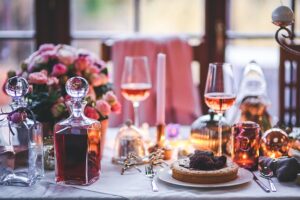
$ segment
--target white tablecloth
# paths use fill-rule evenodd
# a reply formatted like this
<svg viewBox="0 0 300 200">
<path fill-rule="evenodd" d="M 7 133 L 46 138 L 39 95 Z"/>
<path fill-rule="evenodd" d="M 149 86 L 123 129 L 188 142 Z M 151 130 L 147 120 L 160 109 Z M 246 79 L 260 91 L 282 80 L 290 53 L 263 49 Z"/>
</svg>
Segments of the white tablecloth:
<svg viewBox="0 0 300 200">
<path fill-rule="evenodd" d="M 129 199 L 170 199 L 174 200 L 179 199 L 231 199 L 229 200 L 238 199 L 300 199 L 300 187 L 294 183 L 278 183 L 276 179 L 274 178 L 275 185 L 277 186 L 278 192 L 268 193 L 264 192 L 254 181 L 239 186 L 215 189 L 195 189 L 176 186 L 165 183 L 157 179 L 157 183 L 159 188 L 159 192 L 152 192 L 150 182 L 143 174 L 133 170 L 124 175 L 120 175 L 120 166 L 113 165 L 111 162 L 113 140 L 116 134 L 116 129 L 109 129 L 108 133 L 108 140 L 106 145 L 105 154 L 102 163 L 102 171 L 101 178 L 95 183 L 89 186 L 68 186 L 55 184 L 54 179 L 54 172 L 47 172 L 46 177 L 41 181 L 30 188 L 25 188 L 6 186 L 0 186 L 0 198 L 9 199 L 13 198 L 34 199 L 40 198 L 55 199 L 120 199 L 124 198 Z M 188 135 L 188 128 L 183 128 L 182 132 Z"/>
</svg>

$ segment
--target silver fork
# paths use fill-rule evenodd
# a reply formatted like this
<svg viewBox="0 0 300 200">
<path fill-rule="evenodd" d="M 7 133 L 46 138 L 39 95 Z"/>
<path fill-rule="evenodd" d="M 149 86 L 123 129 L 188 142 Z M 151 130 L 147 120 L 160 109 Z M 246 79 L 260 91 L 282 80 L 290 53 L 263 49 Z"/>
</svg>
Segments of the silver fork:
<svg viewBox="0 0 300 200">
<path fill-rule="evenodd" d="M 158 192 L 158 188 L 156 183 L 154 179 L 155 175 L 155 173 L 152 166 L 145 166 L 145 173 L 146 177 L 150 178 L 152 187 L 152 191 L 154 192 Z"/>
</svg>

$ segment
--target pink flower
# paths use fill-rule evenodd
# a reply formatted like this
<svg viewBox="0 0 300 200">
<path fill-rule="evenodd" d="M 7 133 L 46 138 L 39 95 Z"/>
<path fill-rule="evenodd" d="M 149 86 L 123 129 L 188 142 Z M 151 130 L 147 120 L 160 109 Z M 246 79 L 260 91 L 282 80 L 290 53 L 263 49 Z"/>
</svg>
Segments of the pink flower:
<svg viewBox="0 0 300 200">
<path fill-rule="evenodd" d="M 57 58 L 56 52 L 54 50 L 50 50 L 48 51 L 42 52 L 41 55 L 45 60 L 48 59 L 46 60 L 53 59 Z"/>
<path fill-rule="evenodd" d="M 100 71 L 99 67 L 94 65 L 91 65 L 88 70 L 90 73 L 94 74 L 98 74 Z"/>
<path fill-rule="evenodd" d="M 54 48 L 56 47 L 52 44 L 46 43 L 41 45 L 40 46 L 38 51 L 40 52 L 49 51 L 56 49 Z"/>
<path fill-rule="evenodd" d="M 65 45 L 63 45 L 58 47 L 57 56 L 60 62 L 67 66 L 68 66 L 74 62 L 75 61 L 76 55 L 73 48 L 69 46 Z"/>
<path fill-rule="evenodd" d="M 96 104 L 95 108 L 104 116 L 108 116 L 109 115 L 111 111 L 111 107 L 110 106 L 106 101 L 102 100 L 98 100 L 97 102 L 96 100 Z"/>
<path fill-rule="evenodd" d="M 96 109 L 90 106 L 87 106 L 84 111 L 84 114 L 88 117 L 93 119 L 98 120 L 100 117 Z"/>
<path fill-rule="evenodd" d="M 111 111 L 117 113 L 118 115 L 121 111 L 121 104 L 119 102 L 115 102 L 111 107 Z"/>
<path fill-rule="evenodd" d="M 99 73 L 101 74 L 92 74 L 90 78 L 91 82 L 91 84 L 95 87 L 102 85 L 107 84 L 108 80 L 108 78 L 105 74 Z"/>
<path fill-rule="evenodd" d="M 68 70 L 66 66 L 64 64 L 58 63 L 59 64 L 55 64 L 53 67 L 53 69 L 51 75 L 54 76 L 60 76 L 66 74 Z"/>
<path fill-rule="evenodd" d="M 112 91 L 108 91 L 103 97 L 103 99 L 109 103 L 111 105 L 113 105 L 115 102 L 116 104 L 117 98 L 113 92 Z"/>
<path fill-rule="evenodd" d="M 42 84 L 46 84 L 48 82 L 48 78 L 46 74 L 42 71 L 40 72 L 36 72 L 29 74 L 28 81 L 31 84 L 37 84 L 41 85 Z"/>
<path fill-rule="evenodd" d="M 64 103 L 56 103 L 52 106 L 51 111 L 51 112 L 54 117 L 58 117 L 62 115 L 66 110 L 66 107 Z"/>
<path fill-rule="evenodd" d="M 26 120 L 27 116 L 27 113 L 25 112 L 14 112 L 8 115 L 8 119 L 14 123 L 18 123 L 17 124 L 22 122 Z"/>
<path fill-rule="evenodd" d="M 86 56 L 78 56 L 80 57 L 76 59 L 75 64 L 75 69 L 79 71 L 83 71 L 92 65 L 91 60 Z"/>
<path fill-rule="evenodd" d="M 98 68 L 103 69 L 106 67 L 106 63 L 102 60 L 97 60 L 95 63 L 96 66 L 98 66 Z"/>
<path fill-rule="evenodd" d="M 55 77 L 49 77 L 47 83 L 48 86 L 57 85 L 59 84 L 59 80 Z"/>
<path fill-rule="evenodd" d="M 37 66 L 40 64 L 44 64 L 48 62 L 49 58 L 50 57 L 41 54 L 36 56 L 32 59 L 32 60 L 29 65 L 29 71 L 31 71 Z"/>
</svg>

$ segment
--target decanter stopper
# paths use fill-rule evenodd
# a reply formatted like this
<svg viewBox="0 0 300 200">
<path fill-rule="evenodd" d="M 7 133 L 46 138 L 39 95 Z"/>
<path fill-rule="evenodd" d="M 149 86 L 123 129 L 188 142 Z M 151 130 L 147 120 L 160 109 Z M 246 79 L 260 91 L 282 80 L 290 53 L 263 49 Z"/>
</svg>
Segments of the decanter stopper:
<svg viewBox="0 0 300 200">
<path fill-rule="evenodd" d="M 15 76 L 13 77 L 8 79 L 7 84 L 6 82 L 5 90 L 7 94 L 13 98 L 13 102 L 17 102 L 28 93 L 29 89 L 29 85 L 27 81 L 27 80 L 22 77 L 19 77 Z"/>
<path fill-rule="evenodd" d="M 88 91 L 88 85 L 89 87 L 87 80 L 83 78 L 78 76 L 79 77 L 74 77 L 69 79 L 66 84 L 66 90 L 67 94 L 71 96 L 74 100 L 79 100 L 83 99 L 86 95 Z"/>
</svg>

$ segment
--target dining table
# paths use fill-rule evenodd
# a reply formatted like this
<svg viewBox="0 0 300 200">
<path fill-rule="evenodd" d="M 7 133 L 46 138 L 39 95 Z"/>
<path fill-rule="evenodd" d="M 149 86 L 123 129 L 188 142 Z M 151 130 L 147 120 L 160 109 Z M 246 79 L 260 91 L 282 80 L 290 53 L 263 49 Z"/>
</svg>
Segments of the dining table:
<svg viewBox="0 0 300 200">
<path fill-rule="evenodd" d="M 249 199 L 257 200 L 264 199 L 286 199 L 284 200 L 300 199 L 300 186 L 293 182 L 280 182 L 275 178 L 273 178 L 274 183 L 277 188 L 277 192 L 266 192 L 259 187 L 257 183 L 252 180 L 249 182 L 239 185 L 229 187 L 211 188 L 194 188 L 175 185 L 161 181 L 157 176 L 155 178 L 159 191 L 155 192 L 152 191 L 150 179 L 144 175 L 144 166 L 138 166 L 142 172 L 132 169 L 125 172 L 122 176 L 121 171 L 122 166 L 113 164 L 112 161 L 114 142 L 119 128 L 108 128 L 104 153 L 101 163 L 101 174 L 99 180 L 88 186 L 81 186 L 58 184 L 55 183 L 55 171 L 45 171 L 45 177 L 30 187 L 6 186 L 0 186 L 0 199 L 145 199 L 162 199 L 179 200 L 183 199 L 187 200 L 198 199 L 222 199 L 220 200 Z M 181 126 L 179 132 L 180 139 L 187 139 L 190 134 L 190 127 L 186 126 Z M 151 127 L 148 131 L 151 138 L 155 138 L 155 128 Z M 258 172 L 254 172 L 261 181 L 267 185 L 267 180 L 259 176 Z M 167 162 L 171 164 L 172 160 Z"/>
</svg>

